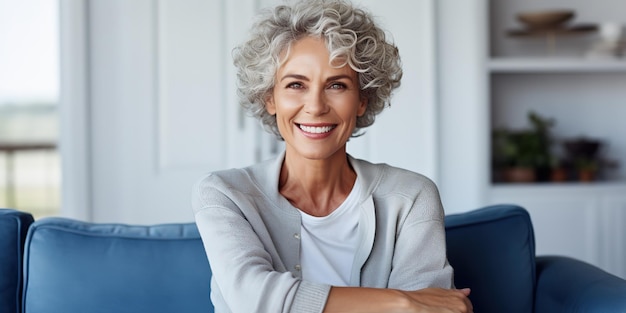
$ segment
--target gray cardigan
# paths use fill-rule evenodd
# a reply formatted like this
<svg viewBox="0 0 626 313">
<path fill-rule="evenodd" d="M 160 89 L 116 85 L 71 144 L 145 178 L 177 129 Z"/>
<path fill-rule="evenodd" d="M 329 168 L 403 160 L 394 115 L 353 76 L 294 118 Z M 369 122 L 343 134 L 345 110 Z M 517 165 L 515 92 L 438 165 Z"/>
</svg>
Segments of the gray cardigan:
<svg viewBox="0 0 626 313">
<path fill-rule="evenodd" d="M 193 194 L 193 206 L 196 223 L 200 231 L 213 274 L 211 285 L 211 298 L 217 312 L 322 312 L 331 286 L 302 280 L 299 262 L 301 217 L 299 212 L 278 191 L 278 181 L 284 154 L 278 158 L 241 169 L 232 169 L 208 174 L 196 184 Z M 434 183 L 422 175 L 383 164 L 374 164 L 349 157 L 350 162 L 363 184 L 359 200 L 361 211 L 359 223 L 360 244 L 357 248 L 351 279 L 352 286 L 414 290 L 430 287 L 452 288 L 453 284 L 453 271 L 446 258 L 444 223 L 444 215 L 438 191 Z"/>
</svg>

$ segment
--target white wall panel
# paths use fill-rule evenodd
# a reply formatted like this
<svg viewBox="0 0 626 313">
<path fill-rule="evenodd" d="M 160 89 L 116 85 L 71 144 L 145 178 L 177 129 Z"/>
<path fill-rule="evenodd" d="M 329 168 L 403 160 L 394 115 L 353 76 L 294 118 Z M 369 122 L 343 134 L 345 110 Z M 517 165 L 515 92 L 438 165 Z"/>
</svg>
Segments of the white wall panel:
<svg viewBox="0 0 626 313">
<path fill-rule="evenodd" d="M 623 194 L 626 189 L 625 184 L 579 184 L 531 185 L 500 186 L 492 188 L 489 197 L 489 202 L 493 204 L 504 203 L 511 203 L 519 205 L 527 209 L 531 216 L 535 233 L 536 251 L 538 255 L 562 255 L 576 258 L 592 264 L 621 277 L 626 277 L 626 255 L 623 250 L 626 245 L 626 231 L 622 225 L 626 225 L 626 198 Z"/>
<path fill-rule="evenodd" d="M 602 226 L 600 230 L 601 238 L 602 239 L 599 253 L 601 257 L 600 262 L 601 267 L 614 274 L 626 279 L 626 226 L 626 197 L 623 193 L 620 195 L 608 195 L 603 198 L 601 205 L 596 214 L 599 214 L 601 219 L 600 222 Z"/>
<path fill-rule="evenodd" d="M 153 123 L 155 65 L 153 21 L 154 5 L 150 0 L 129 1 L 117 0 L 108 1 L 96 0 L 89 2 L 89 44 L 90 100 L 89 104 L 91 144 L 91 174 L 93 198 L 93 219 L 97 221 L 134 221 L 133 216 L 148 208 L 151 197 L 146 192 L 144 178 L 153 173 L 155 167 L 152 156 L 155 152 L 153 141 Z M 159 215 L 159 211 L 153 212 L 153 216 Z"/>
<path fill-rule="evenodd" d="M 225 131 L 227 122 L 225 108 L 225 63 L 230 56 L 224 48 L 225 35 L 223 31 L 224 17 L 223 3 L 219 1 L 189 0 L 166 1 L 158 1 L 157 10 L 157 47 L 158 99 L 157 103 L 158 127 L 159 165 L 161 169 L 170 168 L 187 168 L 202 166 L 209 168 L 218 168 L 224 164 L 227 153 L 227 149 L 216 149 L 216 147 L 225 147 Z"/>
<path fill-rule="evenodd" d="M 362 0 L 353 2 L 373 13 L 380 26 L 388 32 L 390 38 L 398 47 L 402 61 L 404 72 L 400 88 L 395 91 L 391 100 L 391 107 L 385 109 L 370 128 L 366 129 L 366 135 L 352 139 L 348 146 L 349 152 L 357 156 L 376 162 L 386 163 L 422 173 L 437 181 L 438 177 L 438 157 L 437 148 L 438 142 L 437 121 L 436 76 L 435 27 L 435 1 L 431 0 L 385 2 L 370 0 Z"/>
<path fill-rule="evenodd" d="M 528 210 L 532 220 L 535 234 L 536 250 L 537 255 L 564 255 L 574 257 L 592 263 L 598 263 L 597 253 L 599 237 L 598 230 L 598 216 L 593 214 L 598 205 L 598 199 L 591 197 L 587 197 L 585 193 L 575 197 L 564 198 L 557 192 L 548 193 L 531 187 L 525 192 L 507 192 L 507 189 L 503 188 L 493 192 L 491 199 L 492 203 L 511 203 L 519 205 Z"/>
<path fill-rule="evenodd" d="M 239 26 L 227 23 L 227 19 L 248 20 L 254 11 L 252 1 L 237 3 L 251 7 L 235 9 L 226 1 L 181 0 L 173 1 L 143 0 L 130 1 L 118 0 L 91 0 L 88 5 L 89 35 L 90 103 L 90 141 L 93 220 L 100 222 L 121 222 L 147 224 L 193 220 L 190 197 L 193 184 L 206 172 L 249 164 L 254 159 L 255 141 L 257 129 L 239 114 L 233 81 L 234 77 L 231 58 L 232 42 L 239 42 L 243 32 Z"/>
<path fill-rule="evenodd" d="M 454 0 L 438 0 L 437 5 L 437 43 L 439 91 L 438 129 L 440 133 L 438 144 L 439 154 L 439 169 L 441 180 L 440 186 L 443 202 L 448 213 L 465 212 L 485 205 L 489 174 L 488 120 L 487 89 L 484 67 L 487 45 L 487 37 L 485 33 L 487 26 L 487 0 L 458 1 Z"/>
</svg>

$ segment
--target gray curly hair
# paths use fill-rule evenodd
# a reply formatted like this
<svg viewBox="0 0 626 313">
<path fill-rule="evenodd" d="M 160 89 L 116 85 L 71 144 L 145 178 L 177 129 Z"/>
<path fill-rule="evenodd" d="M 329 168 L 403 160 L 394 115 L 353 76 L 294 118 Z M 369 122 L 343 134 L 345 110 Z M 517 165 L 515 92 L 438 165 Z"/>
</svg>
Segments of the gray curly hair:
<svg viewBox="0 0 626 313">
<path fill-rule="evenodd" d="M 253 26 L 249 40 L 233 50 L 234 64 L 237 68 L 238 90 L 241 105 L 253 116 L 259 119 L 266 129 L 281 138 L 275 116 L 268 113 L 265 107 L 265 102 L 275 86 L 275 74 L 282 63 L 280 56 L 283 51 L 289 52 L 291 45 L 296 41 L 306 36 L 315 36 L 324 38 L 330 54 L 331 63 L 341 60 L 339 67 L 347 64 L 358 74 L 361 97 L 367 97 L 368 103 L 365 113 L 357 119 L 353 137 L 361 134 L 360 130 L 373 124 L 375 118 L 389 103 L 393 89 L 399 87 L 402 75 L 401 62 L 397 47 L 392 43 L 387 41 L 385 32 L 377 26 L 369 13 L 342 0 L 302 0 L 290 6 L 286 5 L 277 6 L 273 11 L 266 11 Z"/>
</svg>

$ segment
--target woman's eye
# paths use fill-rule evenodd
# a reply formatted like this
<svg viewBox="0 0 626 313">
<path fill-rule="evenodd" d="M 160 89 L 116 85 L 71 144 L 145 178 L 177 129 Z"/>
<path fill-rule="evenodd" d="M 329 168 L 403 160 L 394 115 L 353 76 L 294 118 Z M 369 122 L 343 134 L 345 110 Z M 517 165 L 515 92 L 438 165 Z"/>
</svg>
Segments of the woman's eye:
<svg viewBox="0 0 626 313">
<path fill-rule="evenodd" d="M 288 88 L 298 89 L 303 88 L 302 84 L 301 84 L 297 82 L 292 82 L 287 85 L 287 89 Z"/>
<path fill-rule="evenodd" d="M 346 88 L 345 84 L 341 83 L 334 83 L 330 85 L 330 89 L 344 89 Z"/>
</svg>

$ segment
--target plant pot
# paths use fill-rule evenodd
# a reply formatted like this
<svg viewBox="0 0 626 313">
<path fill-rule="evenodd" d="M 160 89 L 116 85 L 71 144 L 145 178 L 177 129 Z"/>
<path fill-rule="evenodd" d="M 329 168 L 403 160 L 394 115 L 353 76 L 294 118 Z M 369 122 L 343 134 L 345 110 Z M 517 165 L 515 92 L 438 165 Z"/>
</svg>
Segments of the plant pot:
<svg viewBox="0 0 626 313">
<path fill-rule="evenodd" d="M 505 173 L 506 180 L 509 182 L 532 182 L 536 181 L 536 174 L 534 168 L 520 167 L 513 167 L 507 169 Z"/>
<path fill-rule="evenodd" d="M 578 170 L 578 175 L 579 181 L 584 182 L 590 182 L 595 180 L 596 172 L 595 170 L 591 169 L 582 169 Z"/>
<path fill-rule="evenodd" d="M 550 180 L 553 182 L 563 182 L 567 180 L 567 173 L 566 169 L 562 168 L 555 168 L 551 170 Z"/>
</svg>

